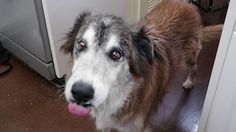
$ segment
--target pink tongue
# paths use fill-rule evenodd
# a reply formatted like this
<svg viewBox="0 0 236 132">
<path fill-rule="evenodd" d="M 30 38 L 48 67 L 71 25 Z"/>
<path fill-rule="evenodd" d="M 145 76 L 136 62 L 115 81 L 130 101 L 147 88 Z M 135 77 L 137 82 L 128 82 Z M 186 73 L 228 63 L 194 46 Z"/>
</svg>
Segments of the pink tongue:
<svg viewBox="0 0 236 132">
<path fill-rule="evenodd" d="M 70 113 L 74 114 L 80 117 L 88 115 L 91 110 L 88 108 L 86 108 L 82 106 L 78 105 L 74 103 L 69 103 L 68 105 L 68 109 Z"/>
</svg>

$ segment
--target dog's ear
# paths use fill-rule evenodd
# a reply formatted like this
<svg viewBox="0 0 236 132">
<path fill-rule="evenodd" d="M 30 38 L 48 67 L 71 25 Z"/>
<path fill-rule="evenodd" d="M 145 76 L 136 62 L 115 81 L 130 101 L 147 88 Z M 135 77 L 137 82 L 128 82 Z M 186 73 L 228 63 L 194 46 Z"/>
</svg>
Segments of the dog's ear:
<svg viewBox="0 0 236 132">
<path fill-rule="evenodd" d="M 152 64 L 155 58 L 154 49 L 154 45 L 153 43 L 146 34 L 145 30 L 146 29 L 142 28 L 137 32 L 133 32 L 131 33 L 133 46 L 134 47 L 134 51 L 131 56 L 130 63 L 129 61 L 130 71 L 131 73 L 136 75 L 145 74 L 148 66 L 150 64 Z"/>
<path fill-rule="evenodd" d="M 140 56 L 144 57 L 148 62 L 148 63 L 152 64 L 154 60 L 155 57 L 154 52 L 154 46 L 153 41 L 149 39 L 149 38 L 146 34 L 144 27 L 142 27 L 139 31 L 135 33 L 131 33 L 132 37 L 132 41 L 135 48 Z"/>
<path fill-rule="evenodd" d="M 81 27 L 85 21 L 88 16 L 91 16 L 91 13 L 89 12 L 85 12 L 81 14 L 80 14 L 78 18 L 77 16 L 77 18 L 74 25 L 67 35 L 66 34 L 66 39 L 65 43 L 61 46 L 61 51 L 66 54 L 69 54 L 70 52 L 71 56 L 73 52 L 74 42 L 77 34 L 81 28 Z"/>
</svg>

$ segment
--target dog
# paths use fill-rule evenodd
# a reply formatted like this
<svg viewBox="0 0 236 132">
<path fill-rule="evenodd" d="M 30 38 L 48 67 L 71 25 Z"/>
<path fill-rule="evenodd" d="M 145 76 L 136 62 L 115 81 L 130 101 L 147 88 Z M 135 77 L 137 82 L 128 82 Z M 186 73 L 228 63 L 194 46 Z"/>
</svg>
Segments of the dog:
<svg viewBox="0 0 236 132">
<path fill-rule="evenodd" d="M 171 81 L 179 69 L 184 69 L 190 73 L 183 85 L 183 89 L 191 89 L 194 85 L 196 81 L 197 63 L 197 57 L 202 47 L 201 44 L 204 41 L 209 41 L 219 36 L 222 29 L 222 25 L 216 25 L 205 27 L 202 26 L 200 15 L 194 6 L 185 2 L 174 0 L 163 0 L 142 19 L 137 23 L 130 27 L 122 18 L 111 15 L 93 15 L 88 12 L 80 14 L 71 30 L 67 35 L 65 43 L 61 48 L 64 53 L 72 55 L 73 63 L 72 73 L 66 84 L 65 91 L 65 97 L 69 103 L 68 108 L 70 112 L 78 116 L 84 116 L 90 114 L 95 120 L 97 129 L 104 132 L 110 131 L 114 129 L 125 132 L 146 132 L 151 131 L 149 126 L 152 115 L 155 113 L 162 98 Z"/>
</svg>

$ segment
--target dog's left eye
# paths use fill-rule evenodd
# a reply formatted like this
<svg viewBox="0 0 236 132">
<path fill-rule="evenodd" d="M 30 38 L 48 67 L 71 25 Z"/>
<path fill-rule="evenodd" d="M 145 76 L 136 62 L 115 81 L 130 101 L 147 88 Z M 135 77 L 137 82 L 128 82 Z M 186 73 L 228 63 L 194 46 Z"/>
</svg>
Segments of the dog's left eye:
<svg viewBox="0 0 236 132">
<path fill-rule="evenodd" d="M 76 48 L 81 51 L 87 48 L 87 45 L 85 41 L 83 40 L 79 40 L 76 44 Z"/>
<path fill-rule="evenodd" d="M 111 51 L 109 56 L 110 56 L 111 59 L 115 60 L 115 61 L 120 59 L 122 56 L 122 52 L 118 50 L 115 49 Z"/>
</svg>

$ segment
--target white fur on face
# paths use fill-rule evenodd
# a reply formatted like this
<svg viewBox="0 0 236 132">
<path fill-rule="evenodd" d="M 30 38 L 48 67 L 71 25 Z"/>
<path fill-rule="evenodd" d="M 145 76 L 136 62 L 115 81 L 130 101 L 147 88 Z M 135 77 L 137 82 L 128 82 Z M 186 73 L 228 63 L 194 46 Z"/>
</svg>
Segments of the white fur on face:
<svg viewBox="0 0 236 132">
<path fill-rule="evenodd" d="M 85 40 L 87 40 L 87 45 L 89 46 L 94 45 L 95 37 L 96 32 L 95 31 L 92 25 L 90 25 L 88 29 L 87 28 L 87 32 L 86 30 L 82 38 Z"/>
<path fill-rule="evenodd" d="M 112 34 L 111 36 L 110 34 L 110 37 L 107 43 L 106 47 L 106 51 L 108 51 L 112 49 L 114 47 L 118 47 L 119 46 L 118 43 L 118 37 L 116 35 Z"/>
<path fill-rule="evenodd" d="M 75 68 L 75 63 L 72 70 L 72 74 L 71 76 L 68 80 L 66 84 L 65 91 L 65 96 L 68 101 L 71 99 L 72 99 L 71 89 L 73 84 L 78 81 L 74 73 L 76 69 Z M 94 41 L 95 37 L 94 39 L 95 35 L 95 31 L 93 27 L 91 25 L 84 34 L 83 37 L 83 38 L 87 40 L 87 45 L 90 47 Z M 76 61 L 77 57 L 74 57 L 74 62 Z"/>
<path fill-rule="evenodd" d="M 94 89 L 94 97 L 90 102 L 96 107 L 107 102 L 111 101 L 114 103 L 109 105 L 113 106 L 109 109 L 113 112 L 119 108 L 116 107 L 121 107 L 126 99 L 131 90 L 129 90 L 131 86 L 130 81 L 131 76 L 129 70 L 128 62 L 124 61 L 116 62 L 109 58 L 107 54 L 108 54 L 110 50 L 114 47 L 119 47 L 119 37 L 113 34 L 108 36 L 108 40 L 105 45 L 105 49 L 97 48 L 98 45 L 96 41 L 95 35 L 96 33 L 94 28 L 91 24 L 85 32 L 82 38 L 87 41 L 87 47 L 86 51 L 81 52 L 78 58 L 74 56 L 74 65 L 72 70 L 72 74 L 66 84 L 65 93 L 67 100 L 72 99 L 71 88 L 73 84 L 79 81 L 92 85 Z"/>
</svg>

